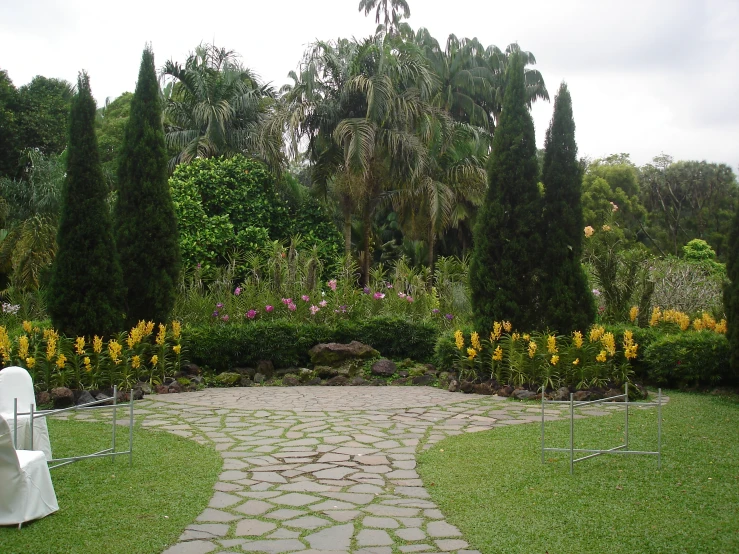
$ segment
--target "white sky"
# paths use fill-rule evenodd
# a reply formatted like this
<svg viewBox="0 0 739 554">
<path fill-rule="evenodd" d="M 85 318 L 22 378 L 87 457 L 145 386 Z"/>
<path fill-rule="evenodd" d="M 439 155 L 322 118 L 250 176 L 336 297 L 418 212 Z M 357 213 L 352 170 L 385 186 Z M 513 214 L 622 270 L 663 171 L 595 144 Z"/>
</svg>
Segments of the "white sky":
<svg viewBox="0 0 739 554">
<path fill-rule="evenodd" d="M 533 109 L 538 144 L 542 146 L 559 83 L 566 79 L 572 96 L 580 155 L 595 157 L 627 151 L 640 166 L 664 151 L 677 159 L 694 159 L 728 163 L 737 171 L 739 159 L 739 0 L 533 0 L 518 3 L 475 0 L 409 0 L 412 15 L 408 23 L 415 29 L 426 26 L 442 45 L 450 33 L 502 48 L 514 41 L 535 55 L 553 102 L 538 102 Z M 292 0 L 192 1 L 130 0 L 115 3 L 104 0 L 0 0 L 0 69 L 6 69 L 17 87 L 29 82 L 35 74 L 75 81 L 79 69 L 88 70 L 97 103 L 134 89 L 142 50 L 147 41 L 152 42 L 158 68 L 168 59 L 183 62 L 190 51 L 203 40 L 241 53 L 244 63 L 278 88 L 296 67 L 307 45 L 315 40 L 342 37 L 364 38 L 375 31 L 374 17 L 357 12 L 358 0 Z"/>
</svg>

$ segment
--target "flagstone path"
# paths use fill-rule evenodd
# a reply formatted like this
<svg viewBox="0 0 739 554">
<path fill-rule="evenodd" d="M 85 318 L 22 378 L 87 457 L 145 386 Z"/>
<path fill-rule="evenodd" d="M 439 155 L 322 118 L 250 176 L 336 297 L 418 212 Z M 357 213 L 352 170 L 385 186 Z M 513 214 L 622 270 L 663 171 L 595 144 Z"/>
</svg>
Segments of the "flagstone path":
<svg viewBox="0 0 739 554">
<path fill-rule="evenodd" d="M 493 396 L 464 395 L 427 387 L 318 387 L 206 389 L 198 392 L 152 396 L 136 403 L 136 413 L 145 427 L 158 428 L 209 445 L 219 451 L 225 461 L 210 504 L 164 554 L 196 554 L 231 552 L 338 554 L 474 553 L 455 526 L 449 524 L 427 492 L 416 471 L 415 454 L 450 435 L 541 421 L 541 407 Z M 568 413 L 565 404 L 545 412 L 548 420 L 561 419 Z M 611 413 L 602 403 L 597 409 L 582 409 L 577 417 Z M 77 419 L 96 416 L 79 413 Z"/>
</svg>

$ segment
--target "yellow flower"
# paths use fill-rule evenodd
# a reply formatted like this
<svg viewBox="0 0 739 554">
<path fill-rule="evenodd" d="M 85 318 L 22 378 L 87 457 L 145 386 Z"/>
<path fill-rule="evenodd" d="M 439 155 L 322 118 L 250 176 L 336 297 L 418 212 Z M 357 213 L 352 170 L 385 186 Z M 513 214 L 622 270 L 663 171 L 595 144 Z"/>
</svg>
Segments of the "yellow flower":
<svg viewBox="0 0 739 554">
<path fill-rule="evenodd" d="M 135 369 L 139 367 L 140 367 L 141 364 L 139 355 L 134 355 L 131 359 L 131 367 Z"/>
<path fill-rule="evenodd" d="M 181 345 L 179 344 L 172 346 L 173 351 L 178 355 L 180 354 L 181 350 Z"/>
<path fill-rule="evenodd" d="M 693 322 L 693 328 L 697 331 L 702 331 L 704 327 L 704 323 L 702 319 L 700 319 L 696 318 Z"/>
<path fill-rule="evenodd" d="M 108 349 L 111 360 L 116 364 L 120 363 L 119 357 L 122 350 L 122 346 L 118 342 L 114 340 L 109 341 Z"/>
<path fill-rule="evenodd" d="M 598 342 L 602 337 L 605 331 L 605 329 L 601 326 L 595 326 L 591 329 L 589 338 L 590 342 Z"/>
<path fill-rule="evenodd" d="M 716 323 L 715 319 L 709 314 L 703 311 L 702 315 L 703 327 L 706 329 L 713 330 L 715 329 Z"/>
<path fill-rule="evenodd" d="M 22 359 L 26 357 L 28 353 L 29 347 L 29 340 L 26 335 L 22 335 L 19 339 L 18 357 Z"/>
<path fill-rule="evenodd" d="M 477 355 L 477 351 L 473 348 L 467 348 L 467 352 L 469 360 L 473 360 Z"/>
<path fill-rule="evenodd" d="M 158 357 L 157 355 L 153 355 L 151 359 L 151 362 L 152 366 L 156 366 L 158 363 Z"/>
<path fill-rule="evenodd" d="M 93 341 L 93 349 L 95 353 L 101 353 L 103 345 L 103 341 L 102 338 L 95 335 Z"/>
<path fill-rule="evenodd" d="M 607 354 L 605 350 L 601 350 L 597 357 L 596 356 L 596 361 L 601 362 L 605 362 L 607 359 L 606 354 Z"/>
<path fill-rule="evenodd" d="M 503 351 L 501 347 L 497 346 L 493 354 L 492 359 L 495 361 L 501 361 L 503 357 Z"/>
<path fill-rule="evenodd" d="M 631 322 L 635 322 L 637 318 L 639 313 L 639 310 L 638 306 L 632 306 L 629 313 L 629 317 Z"/>
<path fill-rule="evenodd" d="M 75 343 L 75 348 L 76 354 L 81 355 L 85 354 L 85 338 L 83 337 L 77 337 Z"/>
<path fill-rule="evenodd" d="M 530 336 L 527 332 L 527 334 L 524 334 L 523 337 L 524 341 L 528 341 L 530 340 Z"/>
<path fill-rule="evenodd" d="M 30 334 L 32 331 L 32 326 L 31 322 L 23 320 L 22 326 L 25 332 Z"/>
<path fill-rule="evenodd" d="M 172 331 L 173 337 L 175 340 L 179 339 L 181 332 L 181 323 L 178 321 L 174 320 L 173 322 L 172 320 Z"/>
<path fill-rule="evenodd" d="M 591 226 L 586 226 L 584 229 L 585 236 L 586 238 L 590 238 L 594 233 L 594 228 Z"/>
<path fill-rule="evenodd" d="M 716 325 L 714 329 L 715 332 L 721 334 L 726 334 L 727 330 L 727 323 L 725 319 L 721 319 Z"/>
<path fill-rule="evenodd" d="M 578 365 L 580 361 L 579 358 L 578 358 L 573 361 L 573 365 L 577 366 Z"/>
<path fill-rule="evenodd" d="M 471 344 L 476 350 L 480 351 L 482 348 L 479 337 L 479 335 L 476 331 L 471 334 Z"/>
<path fill-rule="evenodd" d="M 615 339 L 613 333 L 609 332 L 605 333 L 601 340 L 602 344 L 610 356 L 614 356 L 616 352 Z"/>
<path fill-rule="evenodd" d="M 609 232 L 611 229 L 611 227 L 609 225 L 605 224 L 602 226 L 602 230 L 605 232 Z"/>
<path fill-rule="evenodd" d="M 56 342 L 56 338 L 50 335 L 47 340 L 47 346 L 46 355 L 47 361 L 51 361 L 56 354 L 56 350 L 57 346 Z"/>
<path fill-rule="evenodd" d="M 35 365 L 36 361 L 35 358 L 31 357 L 27 357 L 25 360 L 26 364 L 28 369 L 32 369 Z"/>
<path fill-rule="evenodd" d="M 460 350 L 464 348 L 465 344 L 463 334 L 461 330 L 457 330 L 454 334 L 456 346 Z"/>
<path fill-rule="evenodd" d="M 145 334 L 148 335 L 152 333 L 154 328 L 154 322 L 152 321 L 150 321 L 146 323 L 145 328 Z"/>
<path fill-rule="evenodd" d="M 493 326 L 493 330 L 490 335 L 491 341 L 491 342 L 495 342 L 496 341 L 500 338 L 502 330 L 502 325 L 501 323 L 496 321 Z"/>
<path fill-rule="evenodd" d="M 504 321 L 502 322 L 505 332 L 509 333 L 511 331 L 512 327 L 512 326 L 511 322 L 507 321 Z"/>
<path fill-rule="evenodd" d="M 127 344 L 129 349 L 131 349 L 142 340 L 142 328 L 137 326 L 132 328 L 127 338 Z"/>
<path fill-rule="evenodd" d="M 90 372 L 92 369 L 90 362 L 90 358 L 89 357 L 85 357 L 83 361 L 85 367 L 85 371 Z"/>
<path fill-rule="evenodd" d="M 662 314 L 660 309 L 657 305 L 653 309 L 650 319 L 649 325 L 653 327 L 657 325 L 660 321 L 662 318 Z"/>
<path fill-rule="evenodd" d="M 636 358 L 637 354 L 637 352 L 638 344 L 633 344 L 627 347 L 626 347 L 624 351 L 624 355 L 626 359 L 632 359 Z"/>
<path fill-rule="evenodd" d="M 56 363 L 57 367 L 60 369 L 64 369 L 65 365 L 65 363 L 67 359 L 65 355 L 60 353 L 57 358 Z"/>
<path fill-rule="evenodd" d="M 520 338 L 520 334 L 516 332 L 515 332 L 511 335 L 511 339 L 514 343 L 515 342 Z"/>
<path fill-rule="evenodd" d="M 533 358 L 535 354 L 537 349 L 537 345 L 534 341 L 530 341 L 528 345 L 528 354 L 530 358 Z"/>
<path fill-rule="evenodd" d="M 552 365 L 556 365 L 557 364 L 559 360 L 559 356 L 557 355 L 553 355 L 550 360 L 550 362 Z"/>
<path fill-rule="evenodd" d="M 573 342 L 576 348 L 579 349 L 582 347 L 583 343 L 583 335 L 581 331 L 574 331 L 573 334 Z"/>
<path fill-rule="evenodd" d="M 549 353 L 553 354 L 559 351 L 556 345 L 556 337 L 553 335 L 548 335 L 547 340 L 547 349 Z"/>
<path fill-rule="evenodd" d="M 161 346 L 165 343 L 166 335 L 166 326 L 163 324 L 159 324 L 159 331 L 156 338 L 156 344 Z"/>
</svg>

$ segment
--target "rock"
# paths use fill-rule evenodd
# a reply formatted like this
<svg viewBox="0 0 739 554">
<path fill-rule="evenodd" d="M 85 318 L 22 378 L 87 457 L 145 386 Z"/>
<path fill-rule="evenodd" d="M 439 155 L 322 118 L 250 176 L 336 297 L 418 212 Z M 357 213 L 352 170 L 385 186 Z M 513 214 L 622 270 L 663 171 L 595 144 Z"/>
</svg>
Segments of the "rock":
<svg viewBox="0 0 739 554">
<path fill-rule="evenodd" d="M 624 394 L 622 393 L 624 392 L 619 389 L 615 388 L 611 388 L 607 390 L 606 391 L 604 397 L 607 398 Z M 622 396 L 621 398 L 617 398 L 614 402 L 623 402 L 624 398 Z"/>
<path fill-rule="evenodd" d="M 53 404 L 55 409 L 65 408 L 74 405 L 74 394 L 69 388 L 65 387 L 58 387 L 52 389 L 50 393 Z M 23 410 L 26 411 L 27 407 Z"/>
<path fill-rule="evenodd" d="M 387 386 L 389 382 L 384 379 L 380 378 L 374 378 L 369 384 L 372 386 Z"/>
<path fill-rule="evenodd" d="M 76 405 L 87 404 L 95 401 L 94 397 L 89 391 L 83 390 L 76 400 Z"/>
<path fill-rule="evenodd" d="M 515 389 L 513 393 L 514 398 L 521 400 L 527 400 L 536 398 L 536 393 L 525 389 Z"/>
<path fill-rule="evenodd" d="M 474 388 L 474 383 L 470 381 L 462 381 L 460 385 L 460 390 L 464 393 L 468 394 L 473 392 Z"/>
<path fill-rule="evenodd" d="M 319 377 L 326 379 L 337 376 L 338 372 L 335 367 L 322 365 L 318 365 L 314 367 L 314 374 Z"/>
<path fill-rule="evenodd" d="M 46 391 L 42 391 L 36 394 L 36 403 L 37 407 L 47 405 L 52 402 L 51 395 Z"/>
<path fill-rule="evenodd" d="M 318 377 L 315 377 L 305 382 L 305 385 L 310 386 L 317 386 L 322 384 L 322 380 Z"/>
<path fill-rule="evenodd" d="M 166 394 L 170 391 L 169 390 L 168 386 L 159 384 L 161 385 L 155 385 L 155 390 L 156 394 Z"/>
<path fill-rule="evenodd" d="M 301 383 L 299 379 L 296 375 L 292 374 L 287 374 L 283 376 L 282 380 L 282 384 L 285 386 L 297 386 Z"/>
<path fill-rule="evenodd" d="M 361 377 L 358 376 L 353 379 L 352 380 L 350 384 L 353 386 L 366 386 L 370 384 L 369 381 L 368 381 Z"/>
<path fill-rule="evenodd" d="M 349 380 L 346 376 L 338 375 L 326 381 L 326 385 L 331 386 L 345 386 L 349 384 Z"/>
<path fill-rule="evenodd" d="M 251 387 L 253 384 L 252 380 L 247 376 L 246 375 L 242 375 L 239 381 L 239 385 L 242 387 Z"/>
<path fill-rule="evenodd" d="M 144 398 L 144 393 L 142 389 L 137 387 L 133 389 L 133 396 L 134 400 L 140 400 Z"/>
<path fill-rule="evenodd" d="M 498 389 L 498 390 L 497 394 L 502 397 L 510 397 L 513 393 L 514 389 L 510 385 L 506 385 Z"/>
<path fill-rule="evenodd" d="M 189 375 L 201 375 L 201 371 L 200 367 L 193 363 L 188 363 L 181 366 L 181 371 Z"/>
<path fill-rule="evenodd" d="M 227 386 L 225 387 L 234 386 L 241 381 L 241 377 L 238 373 L 230 372 L 224 372 L 219 374 L 215 378 L 216 382 L 221 386 Z"/>
<path fill-rule="evenodd" d="M 637 400 L 648 399 L 649 394 L 646 388 L 639 384 L 634 385 L 629 385 L 629 400 Z"/>
<path fill-rule="evenodd" d="M 570 392 L 567 387 L 560 387 L 557 391 L 552 392 L 551 399 L 555 401 L 569 401 Z"/>
<path fill-rule="evenodd" d="M 434 382 L 436 378 L 435 375 L 427 374 L 422 375 L 418 376 L 412 378 L 412 383 L 415 385 L 429 385 Z"/>
<path fill-rule="evenodd" d="M 179 382 L 175 381 L 169 385 L 168 392 L 171 393 L 178 393 L 182 392 L 183 388 L 181 384 Z"/>
<path fill-rule="evenodd" d="M 260 360 L 257 362 L 256 371 L 262 374 L 267 378 L 271 378 L 274 374 L 275 369 L 272 361 L 268 360 Z"/>
<path fill-rule="evenodd" d="M 384 376 L 389 377 L 396 373 L 397 368 L 395 363 L 391 360 L 384 358 L 381 359 L 372 364 L 371 371 L 373 375 Z"/>
<path fill-rule="evenodd" d="M 203 377 L 199 375 L 194 375 L 190 377 L 191 384 L 197 387 L 203 383 Z M 145 391 L 144 390 L 145 394 L 150 394 Z"/>
<path fill-rule="evenodd" d="M 407 384 L 409 378 L 399 378 L 395 380 L 392 383 L 393 386 L 402 386 Z"/>
<path fill-rule="evenodd" d="M 366 359 L 380 356 L 379 352 L 370 346 L 357 341 L 353 341 L 348 344 L 334 343 L 324 343 L 318 344 L 309 350 L 311 361 L 314 365 L 337 365 L 347 359 L 353 358 Z"/>
<path fill-rule="evenodd" d="M 151 385 L 147 382 L 140 382 L 136 383 L 135 388 L 140 389 L 142 390 L 143 394 L 152 394 L 152 390 Z"/>
<path fill-rule="evenodd" d="M 424 364 L 426 371 L 427 374 L 432 374 L 437 376 L 438 372 L 434 365 L 429 363 L 430 364 Z"/>
<path fill-rule="evenodd" d="M 298 376 L 301 382 L 306 382 L 310 380 L 314 377 L 313 371 L 311 369 L 305 368 L 300 368 L 298 371 Z"/>
<path fill-rule="evenodd" d="M 113 398 L 101 391 L 96 391 L 93 395 L 96 401 L 104 400 L 108 400 L 108 399 L 112 401 L 112 399 Z M 112 402 L 109 402 L 105 404 L 109 404 Z"/>
<path fill-rule="evenodd" d="M 580 391 L 576 391 L 573 396 L 573 400 L 576 401 L 584 401 L 591 400 L 593 395 L 592 391 L 586 390 L 582 390 Z"/>
<path fill-rule="evenodd" d="M 447 390 L 450 392 L 457 392 L 459 389 L 459 382 L 455 379 L 451 379 Z"/>
<path fill-rule="evenodd" d="M 254 374 L 253 380 L 254 382 L 259 384 L 263 384 L 267 377 L 263 374 L 258 372 Z"/>
<path fill-rule="evenodd" d="M 243 376 L 248 376 L 246 377 L 252 378 L 256 372 L 256 369 L 248 367 L 234 367 L 236 368 L 231 368 L 230 371 L 237 373 L 238 373 Z"/>
<path fill-rule="evenodd" d="M 473 389 L 475 394 L 486 395 L 493 395 L 495 392 L 494 388 L 488 383 L 475 384 Z"/>
<path fill-rule="evenodd" d="M 401 369 L 397 371 L 397 375 L 400 377 L 408 377 L 409 375 L 409 371 L 406 369 Z"/>
</svg>

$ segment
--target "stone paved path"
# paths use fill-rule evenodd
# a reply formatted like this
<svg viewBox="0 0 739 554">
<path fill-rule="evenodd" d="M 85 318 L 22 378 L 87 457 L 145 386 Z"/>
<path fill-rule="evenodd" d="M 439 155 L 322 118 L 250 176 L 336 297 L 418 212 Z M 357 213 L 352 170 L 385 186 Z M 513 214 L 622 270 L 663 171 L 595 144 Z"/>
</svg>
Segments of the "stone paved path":
<svg viewBox="0 0 739 554">
<path fill-rule="evenodd" d="M 495 396 L 462 395 L 428 387 L 320 387 L 218 389 L 150 397 L 136 403 L 136 413 L 146 427 L 159 428 L 216 448 L 225 462 L 209 506 L 189 525 L 176 544 L 163 554 L 197 554 L 229 552 L 336 554 L 474 553 L 457 528 L 448 523 L 425 489 L 416 471 L 415 454 L 450 435 L 539 421 L 542 413 L 535 404 L 517 402 Z M 611 413 L 602 403 L 597 409 L 582 409 L 577 417 Z M 546 419 L 561 419 L 567 412 L 567 406 L 546 411 Z M 77 419 L 99 417 L 88 413 L 77 415 Z"/>
</svg>

